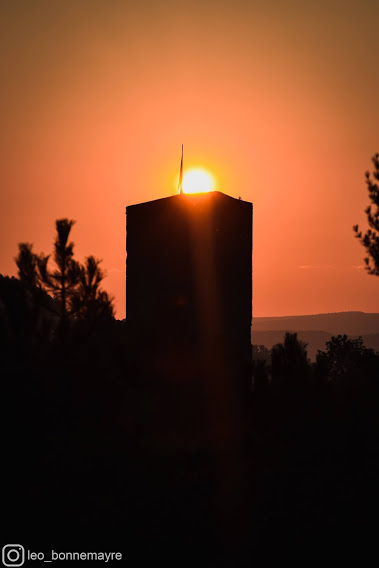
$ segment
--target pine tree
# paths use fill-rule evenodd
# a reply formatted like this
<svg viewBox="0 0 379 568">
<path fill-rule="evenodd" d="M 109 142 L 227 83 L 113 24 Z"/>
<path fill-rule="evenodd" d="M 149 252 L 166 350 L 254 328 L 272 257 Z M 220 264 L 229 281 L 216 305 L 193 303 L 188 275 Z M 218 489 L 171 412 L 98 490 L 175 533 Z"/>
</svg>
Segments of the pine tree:
<svg viewBox="0 0 379 568">
<path fill-rule="evenodd" d="M 371 177 L 370 173 L 366 171 L 366 182 L 369 194 L 369 198 L 372 204 L 367 207 L 365 211 L 369 226 L 370 227 L 364 235 L 360 230 L 358 225 L 354 225 L 353 229 L 361 243 L 365 248 L 368 255 L 364 260 L 366 265 L 366 269 L 369 274 L 379 276 L 379 183 L 379 155 L 378 153 L 373 156 L 372 161 L 374 165 L 374 170 Z"/>
</svg>

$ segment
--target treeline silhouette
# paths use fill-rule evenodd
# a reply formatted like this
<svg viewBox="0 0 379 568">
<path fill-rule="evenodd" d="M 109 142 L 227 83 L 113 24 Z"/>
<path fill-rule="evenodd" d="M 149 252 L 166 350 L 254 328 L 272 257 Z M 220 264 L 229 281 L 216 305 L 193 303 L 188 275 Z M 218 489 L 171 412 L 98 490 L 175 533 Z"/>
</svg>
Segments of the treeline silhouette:
<svg viewBox="0 0 379 568">
<path fill-rule="evenodd" d="M 57 221 L 54 273 L 48 269 L 46 257 L 34 255 L 31 245 L 20 245 L 17 260 L 19 279 L 0 275 L 0 370 L 5 391 L 5 489 L 6 541 L 28 543 L 35 549 L 76 546 L 120 550 L 144 565 L 143 558 L 175 558 L 180 565 L 192 557 L 199 566 L 252 565 L 261 554 L 267 561 L 278 554 L 284 557 L 306 547 L 311 554 L 345 550 L 354 544 L 364 551 L 376 537 L 379 461 L 379 354 L 344 336 L 333 337 L 312 365 L 307 358 L 306 345 L 289 333 L 270 351 L 259 345 L 253 348 L 253 373 L 246 403 L 247 417 L 241 439 L 223 447 L 215 448 L 200 417 L 199 387 L 188 384 L 159 381 L 145 371 L 151 345 L 139 345 L 126 323 L 114 319 L 110 298 L 100 288 L 102 274 L 94 257 L 82 266 L 73 264 L 73 245 L 67 242 L 71 224 Z"/>
</svg>

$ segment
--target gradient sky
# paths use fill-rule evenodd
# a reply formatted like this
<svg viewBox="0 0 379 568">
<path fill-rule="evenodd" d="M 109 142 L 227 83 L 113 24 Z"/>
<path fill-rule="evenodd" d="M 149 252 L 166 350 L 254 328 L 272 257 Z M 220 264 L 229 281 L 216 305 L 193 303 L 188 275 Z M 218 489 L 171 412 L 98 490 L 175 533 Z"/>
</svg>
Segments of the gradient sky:
<svg viewBox="0 0 379 568">
<path fill-rule="evenodd" d="M 0 167 L 0 274 L 17 275 L 14 260 L 18 242 L 34 242 L 35 252 L 51 253 L 55 219 L 65 217 L 78 221 L 72 231 L 78 261 L 91 253 L 102 259 L 108 274 L 103 286 L 116 297 L 117 317 L 125 317 L 125 207 L 129 205 L 170 195 L 176 191 L 182 142 L 184 146 L 184 168 L 204 166 L 217 178 L 217 190 L 254 203 L 253 303 L 255 316 L 276 316 L 352 310 L 379 312 L 379 279 L 363 271 L 364 250 L 352 233 L 355 222 L 366 228 L 364 210 L 369 201 L 363 174 L 372 167 L 371 156 L 379 150 L 379 75 L 377 71 L 379 4 L 376 0 L 283 1 L 279 0 L 130 2 L 123 0 L 0 0 L 1 92 Z"/>
</svg>

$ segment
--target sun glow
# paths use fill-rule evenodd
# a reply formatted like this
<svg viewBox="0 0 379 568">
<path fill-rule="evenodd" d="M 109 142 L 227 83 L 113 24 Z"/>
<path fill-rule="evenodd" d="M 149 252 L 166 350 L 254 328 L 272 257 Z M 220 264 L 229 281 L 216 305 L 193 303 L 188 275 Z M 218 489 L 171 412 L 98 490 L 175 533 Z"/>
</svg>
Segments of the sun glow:
<svg viewBox="0 0 379 568">
<path fill-rule="evenodd" d="M 210 173 L 203 169 L 191 169 L 184 173 L 183 178 L 183 192 L 188 194 L 208 192 L 215 190 L 215 184 L 214 177 Z"/>
</svg>

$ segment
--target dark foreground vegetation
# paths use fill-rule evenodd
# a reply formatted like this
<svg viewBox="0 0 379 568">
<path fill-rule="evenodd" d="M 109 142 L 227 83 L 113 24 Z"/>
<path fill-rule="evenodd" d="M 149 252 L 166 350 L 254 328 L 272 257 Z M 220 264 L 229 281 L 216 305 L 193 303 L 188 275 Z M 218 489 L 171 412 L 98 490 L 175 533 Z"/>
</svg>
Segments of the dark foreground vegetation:
<svg viewBox="0 0 379 568">
<path fill-rule="evenodd" d="M 379 496 L 379 355 L 345 336 L 333 337 L 313 365 L 307 360 L 306 347 L 291 333 L 269 353 L 263 346 L 254 348 L 253 375 L 247 394 L 243 430 L 231 436 L 227 425 L 211 424 L 216 402 L 227 407 L 229 401 L 206 395 L 195 382 L 159 381 L 145 369 L 152 350 L 151 345 L 139 345 L 126 323 L 114 320 L 109 297 L 85 293 L 86 270 L 82 267 L 82 287 L 77 283 L 72 288 L 75 301 L 62 308 L 62 283 L 57 272 L 54 282 L 56 301 L 47 294 L 37 267 L 37 281 L 30 282 L 21 271 L 19 279 L 0 276 L 0 369 L 5 397 L 5 434 L 2 507 L 5 523 L 4 542 L 19 543 L 33 550 L 114 550 L 123 552 L 125 565 L 142 566 L 157 564 L 208 566 L 259 566 L 273 558 L 284 559 L 297 554 L 306 566 L 316 557 L 331 560 L 356 549 L 362 559 L 376 543 Z M 217 376 L 211 376 L 210 382 L 217 393 Z M 26 253 L 33 266 L 30 246 Z"/>
<path fill-rule="evenodd" d="M 149 358 L 149 345 L 140 357 L 126 324 L 107 317 L 91 320 L 75 318 L 64 325 L 41 306 L 48 298 L 40 291 L 40 299 L 30 301 L 29 291 L 19 280 L 0 277 L 0 359 L 2 382 L 6 389 L 5 506 L 7 540 L 23 543 L 35 548 L 82 546 L 118 550 L 140 559 L 150 555 L 167 558 L 171 555 L 199 556 L 198 565 L 249 565 L 256 556 L 287 555 L 305 547 L 312 553 L 360 546 L 364 552 L 376 536 L 378 503 L 379 367 L 379 357 L 360 343 L 340 336 L 331 340 L 312 366 L 308 361 L 305 346 L 292 334 L 272 350 L 271 361 L 254 360 L 253 380 L 247 402 L 248 418 L 240 448 L 212 448 L 198 413 L 199 400 L 188 384 L 159 384 L 141 371 L 144 358 Z M 213 400 L 208 400 L 210 414 Z"/>
</svg>

